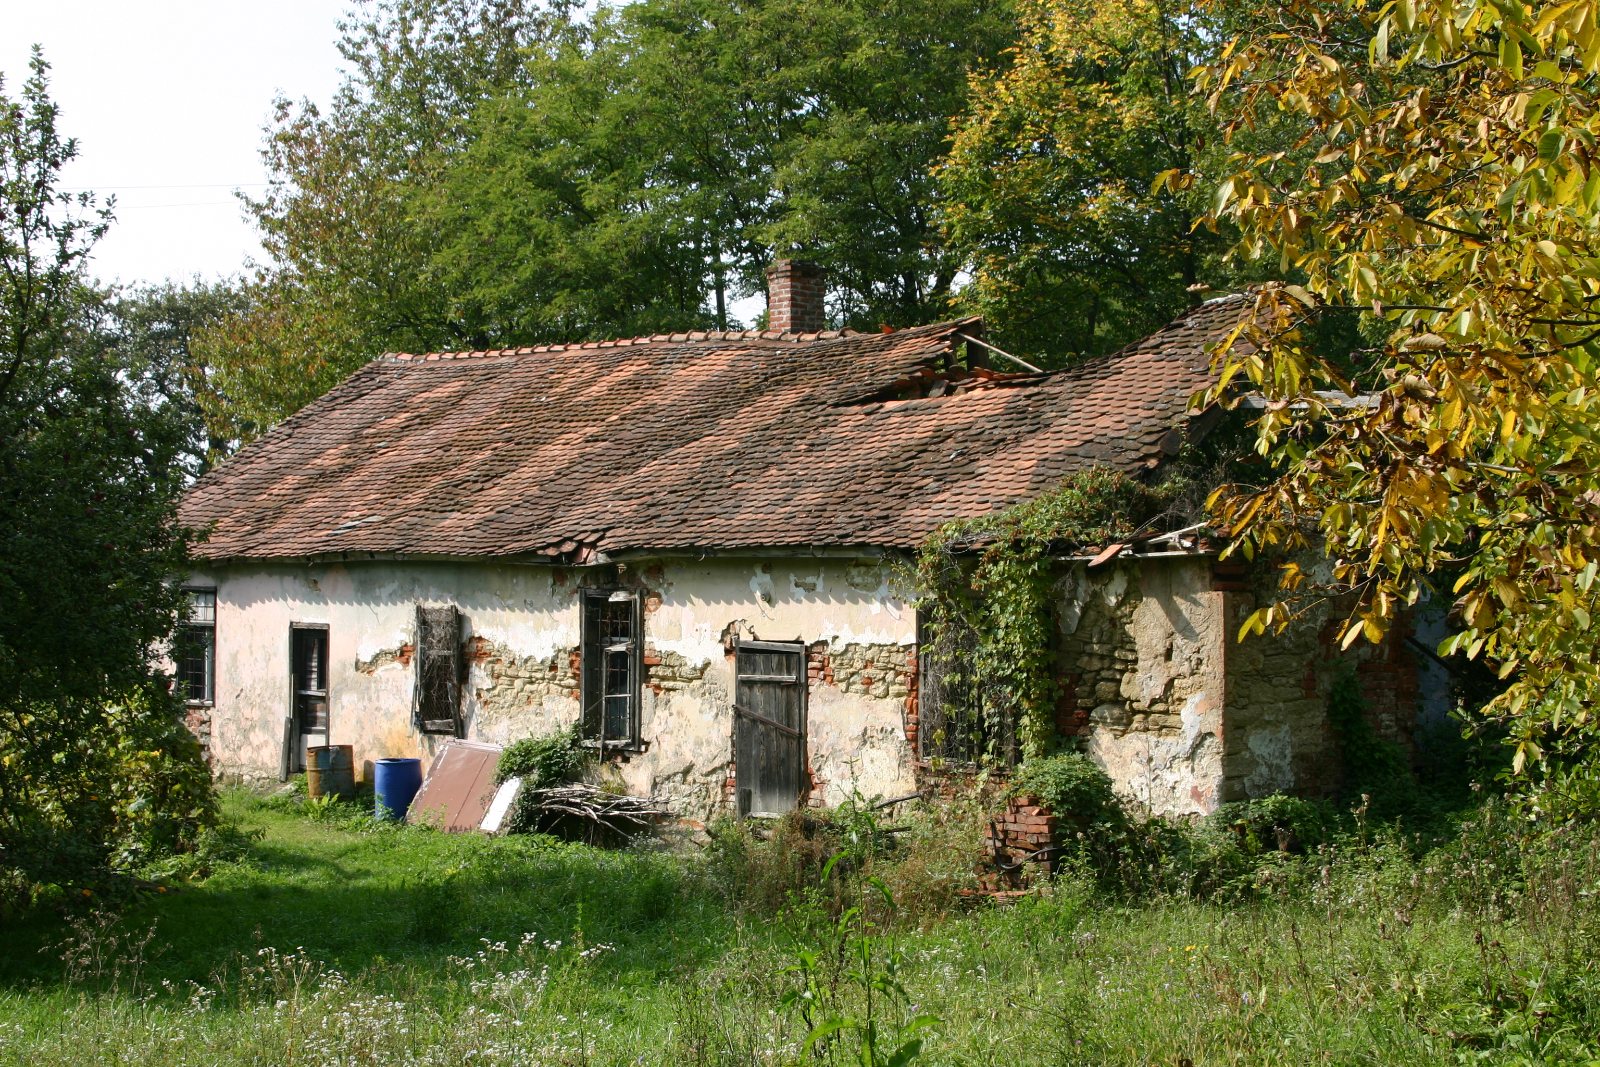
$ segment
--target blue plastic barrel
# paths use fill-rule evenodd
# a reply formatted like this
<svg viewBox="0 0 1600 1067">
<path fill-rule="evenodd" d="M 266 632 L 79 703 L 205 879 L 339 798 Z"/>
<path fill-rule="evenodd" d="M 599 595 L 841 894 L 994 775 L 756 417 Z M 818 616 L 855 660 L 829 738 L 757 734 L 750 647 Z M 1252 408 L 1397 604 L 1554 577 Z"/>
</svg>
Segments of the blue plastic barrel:
<svg viewBox="0 0 1600 1067">
<path fill-rule="evenodd" d="M 374 761 L 375 816 L 380 820 L 403 820 L 410 803 L 420 788 L 422 781 L 421 759 L 417 758 L 384 758 Z"/>
</svg>

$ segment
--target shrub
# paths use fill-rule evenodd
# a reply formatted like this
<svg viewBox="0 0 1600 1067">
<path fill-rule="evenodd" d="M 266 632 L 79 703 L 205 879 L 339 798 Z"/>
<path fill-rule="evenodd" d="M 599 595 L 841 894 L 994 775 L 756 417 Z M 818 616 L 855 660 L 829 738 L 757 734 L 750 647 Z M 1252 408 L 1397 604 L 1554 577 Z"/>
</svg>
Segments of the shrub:
<svg viewBox="0 0 1600 1067">
<path fill-rule="evenodd" d="M 1207 820 L 1214 826 L 1233 833 L 1247 854 L 1252 855 L 1273 851 L 1299 853 L 1314 849 L 1330 840 L 1336 825 L 1336 814 L 1326 802 L 1279 794 L 1221 805 Z"/>
<path fill-rule="evenodd" d="M 522 777 L 526 789 L 545 788 L 578 780 L 582 775 L 589 761 L 588 752 L 581 746 L 577 724 L 542 736 L 523 739 L 507 747 L 498 761 L 496 781 L 501 783 L 512 777 Z"/>
<path fill-rule="evenodd" d="M 115 879 L 158 859 L 192 850 L 202 829 L 216 823 L 216 804 L 209 771 L 173 697 L 155 682 L 97 710 L 96 730 L 73 740 L 59 758 L 41 759 L 26 737 L 0 734 L 0 760 L 10 776 L 0 810 L 0 914 L 23 911 L 43 895 L 66 887 L 110 889 Z"/>
<path fill-rule="evenodd" d="M 1068 753 L 1030 761 L 1024 764 L 1013 778 L 1011 796 L 1026 795 L 1035 797 L 1056 816 L 1058 840 L 1064 860 L 1086 862 L 1099 874 L 1120 861 L 1127 851 L 1132 824 L 1106 773 L 1084 754 Z"/>
<path fill-rule="evenodd" d="M 517 741 L 504 750 L 498 762 L 496 781 L 503 782 L 512 777 L 521 777 L 523 784 L 506 822 L 506 831 L 513 833 L 530 833 L 539 830 L 539 815 L 534 806 L 533 791 L 573 782 L 581 778 L 591 761 L 589 751 L 582 747 L 577 723 L 549 734 Z"/>
</svg>

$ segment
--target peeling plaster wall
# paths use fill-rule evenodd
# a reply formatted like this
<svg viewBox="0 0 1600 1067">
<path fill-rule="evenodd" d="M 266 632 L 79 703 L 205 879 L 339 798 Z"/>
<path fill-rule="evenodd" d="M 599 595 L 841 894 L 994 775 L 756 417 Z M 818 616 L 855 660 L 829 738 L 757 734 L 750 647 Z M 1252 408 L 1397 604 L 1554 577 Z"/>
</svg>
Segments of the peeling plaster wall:
<svg viewBox="0 0 1600 1067">
<path fill-rule="evenodd" d="M 416 604 L 458 606 L 463 618 L 463 713 L 469 737 L 505 743 L 567 725 L 578 718 L 579 588 L 600 576 L 579 569 L 471 564 L 365 562 L 346 564 L 260 564 L 219 567 L 193 578 L 217 586 L 217 697 L 212 726 L 212 749 L 218 774 L 245 780 L 276 780 L 289 701 L 289 629 L 295 622 L 328 626 L 330 744 L 353 744 L 358 767 L 383 756 L 429 756 L 441 740 L 416 733 L 411 726 L 413 628 Z M 801 642 L 838 666 L 811 678 L 807 696 L 808 761 L 817 800 L 835 804 L 856 788 L 869 795 L 910 791 L 911 762 L 903 727 L 915 636 L 914 613 L 890 588 L 888 567 L 876 560 L 677 561 L 625 567 L 615 583 L 641 593 L 644 639 L 641 716 L 644 751 L 617 756 L 615 771 L 629 790 L 663 797 L 688 819 L 706 819 L 724 804 L 731 768 L 733 668 L 726 637 Z"/>
<path fill-rule="evenodd" d="M 1337 745 L 1327 721 L 1327 686 L 1337 652 L 1318 639 L 1327 613 L 1325 608 L 1315 608 L 1280 634 L 1263 635 L 1240 642 L 1230 638 L 1225 649 L 1230 684 L 1227 715 L 1229 732 L 1225 755 L 1222 800 L 1229 801 L 1264 796 L 1278 791 L 1309 795 L 1329 792 L 1338 784 Z M 1229 633 L 1233 635 L 1258 602 L 1250 593 L 1229 593 Z"/>
<path fill-rule="evenodd" d="M 1352 604 L 1335 598 L 1311 605 L 1282 633 L 1227 644 L 1229 742 L 1225 756 L 1224 801 L 1255 797 L 1278 791 L 1309 795 L 1333 793 L 1341 786 L 1340 744 L 1326 716 L 1330 691 L 1341 674 L 1353 674 L 1363 702 L 1363 712 L 1376 736 L 1414 755 L 1417 745 L 1416 728 L 1429 710 L 1448 707 L 1452 699 L 1451 680 L 1445 672 L 1420 661 L 1407 643 L 1412 632 L 1437 633 L 1442 630 L 1439 605 L 1425 605 L 1400 615 L 1381 644 L 1359 641 L 1346 651 L 1339 645 Z M 1235 633 L 1252 610 L 1275 599 L 1275 569 L 1256 567 L 1245 589 L 1228 594 L 1228 633 Z M 1301 564 L 1309 572 L 1320 567 L 1319 580 L 1329 580 L 1325 562 L 1307 556 Z"/>
<path fill-rule="evenodd" d="M 1223 771 L 1224 655 L 1223 594 L 1211 591 L 1209 560 L 1164 559 L 1134 562 L 1091 572 L 1080 566 L 1063 578 L 1059 586 L 1059 654 L 1067 673 L 1066 697 L 1059 721 L 1062 730 L 1080 735 L 1085 752 L 1105 769 L 1121 793 L 1148 813 L 1176 815 L 1209 812 L 1219 803 Z"/>
<path fill-rule="evenodd" d="M 1245 616 L 1271 597 L 1273 569 L 1255 567 L 1246 581 L 1221 592 L 1208 558 L 1168 558 L 1128 562 L 1090 572 L 1080 566 L 1063 578 L 1058 588 L 1059 653 L 1067 686 L 1057 725 L 1106 770 L 1121 793 L 1151 815 L 1205 814 L 1225 802 L 1284 792 L 1315 796 L 1333 791 L 1340 784 L 1339 747 L 1326 717 L 1329 689 L 1341 671 L 1352 671 L 1361 686 L 1369 719 L 1379 736 L 1409 747 L 1419 705 L 1440 701 L 1404 644 L 1405 620 L 1383 644 L 1341 652 L 1337 640 L 1343 615 L 1326 604 L 1311 609 L 1282 633 L 1235 640 Z"/>
</svg>

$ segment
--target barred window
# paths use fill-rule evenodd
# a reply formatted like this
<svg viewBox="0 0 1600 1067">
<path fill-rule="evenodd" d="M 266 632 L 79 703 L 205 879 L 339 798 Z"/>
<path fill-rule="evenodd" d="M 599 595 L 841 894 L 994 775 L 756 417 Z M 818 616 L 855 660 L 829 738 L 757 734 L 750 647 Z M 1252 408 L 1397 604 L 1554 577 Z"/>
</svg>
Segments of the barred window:
<svg viewBox="0 0 1600 1067">
<path fill-rule="evenodd" d="M 639 701 L 641 666 L 641 643 L 638 597 L 623 590 L 584 590 L 582 595 L 581 700 L 581 732 L 583 740 L 606 747 L 636 747 L 640 741 Z"/>
<path fill-rule="evenodd" d="M 982 676 L 976 665 L 979 635 L 953 615 L 947 619 L 931 616 L 919 619 L 918 708 L 919 712 L 918 749 L 923 760 L 942 760 L 965 766 L 985 765 L 1011 767 L 1019 761 L 1014 710 L 997 685 Z"/>
<path fill-rule="evenodd" d="M 177 633 L 176 652 L 178 681 L 188 704 L 214 704 L 216 636 L 215 624 L 216 589 L 185 589 L 188 600 L 188 612 Z"/>
</svg>

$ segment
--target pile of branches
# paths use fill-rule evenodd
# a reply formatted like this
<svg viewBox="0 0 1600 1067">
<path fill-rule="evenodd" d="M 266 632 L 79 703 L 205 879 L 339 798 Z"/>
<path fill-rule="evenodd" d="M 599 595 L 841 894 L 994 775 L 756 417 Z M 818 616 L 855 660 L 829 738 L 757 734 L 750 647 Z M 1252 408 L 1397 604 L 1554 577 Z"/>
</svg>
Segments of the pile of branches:
<svg viewBox="0 0 1600 1067">
<path fill-rule="evenodd" d="M 588 784 L 579 782 L 525 790 L 519 801 L 538 831 L 593 844 L 605 844 L 628 840 L 648 831 L 658 823 L 672 818 L 672 814 L 653 799 L 609 792 Z"/>
</svg>

